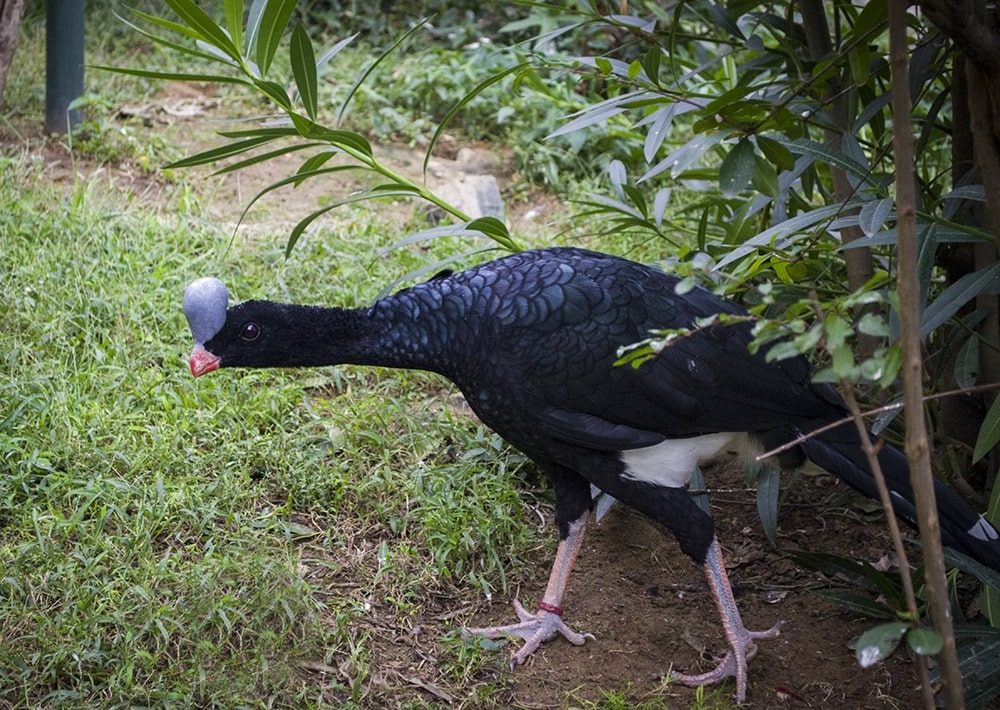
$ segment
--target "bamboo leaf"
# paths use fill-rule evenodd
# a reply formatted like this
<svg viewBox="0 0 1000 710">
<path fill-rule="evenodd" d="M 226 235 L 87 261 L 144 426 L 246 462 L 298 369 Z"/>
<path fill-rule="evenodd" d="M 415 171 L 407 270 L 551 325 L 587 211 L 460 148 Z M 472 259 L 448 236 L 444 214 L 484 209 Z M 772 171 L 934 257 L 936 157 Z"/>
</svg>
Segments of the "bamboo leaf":
<svg viewBox="0 0 1000 710">
<path fill-rule="evenodd" d="M 213 83 L 250 84 L 247 80 L 230 76 L 209 74 L 170 72 L 157 71 L 98 65 L 89 65 L 94 69 L 135 76 L 172 81 L 192 81 Z"/>
<path fill-rule="evenodd" d="M 994 400 L 990 408 L 980 429 L 974 449 L 973 458 L 973 463 L 977 462 L 981 459 L 1000 443 L 1000 395 L 994 398 Z"/>
<path fill-rule="evenodd" d="M 203 10 L 191 0 L 166 0 L 169 7 L 197 33 L 199 38 L 213 45 L 235 61 L 239 62 L 241 58 L 240 52 L 227 33 Z"/>
<path fill-rule="evenodd" d="M 820 163 L 828 164 L 842 169 L 846 172 L 867 182 L 871 181 L 871 176 L 866 168 L 843 152 L 835 150 L 821 143 L 805 139 L 798 139 L 790 141 L 780 136 L 775 136 L 774 140 L 781 144 L 792 152 L 807 156 Z"/>
<path fill-rule="evenodd" d="M 626 109 L 618 106 L 606 106 L 596 110 L 588 111 L 546 136 L 544 140 L 549 140 L 556 137 L 577 131 L 590 126 L 607 121 L 611 117 L 624 113 Z"/>
<path fill-rule="evenodd" d="M 183 168 L 212 163 L 247 151 L 268 142 L 273 139 L 269 137 L 257 137 L 231 143 L 196 154 L 168 164 L 165 168 Z"/>
<path fill-rule="evenodd" d="M 261 16 L 259 28 L 259 34 L 256 41 L 256 55 L 258 67 L 262 78 L 266 75 L 275 55 L 286 27 L 297 4 L 297 0 L 269 0 Z"/>
<path fill-rule="evenodd" d="M 907 646 L 915 653 L 921 655 L 935 655 L 939 653 L 943 646 L 943 639 L 936 631 L 926 628 L 916 628 L 909 630 L 906 634 L 906 638 Z"/>
<path fill-rule="evenodd" d="M 894 610 L 883 604 L 863 595 L 847 591 L 831 589 L 818 589 L 813 591 L 816 596 L 848 609 L 852 611 L 874 619 L 883 620 L 892 620 L 896 618 Z"/>
<path fill-rule="evenodd" d="M 324 145 L 321 143 L 310 142 L 287 146 L 274 150 L 259 154 L 226 166 L 214 172 L 213 175 L 220 175 L 238 171 L 250 166 L 271 160 L 278 157 L 309 148 Z"/>
<path fill-rule="evenodd" d="M 297 22 L 292 32 L 290 54 L 291 65 L 296 85 L 304 107 L 309 118 L 315 120 L 318 106 L 318 90 L 316 60 L 311 41 L 301 22 Z"/>
<path fill-rule="evenodd" d="M 428 145 L 423 163 L 423 174 L 426 176 L 432 152 L 444 130 L 454 116 L 471 101 L 486 89 L 513 73 L 524 69 L 531 65 L 527 62 L 523 62 L 495 74 L 480 83 L 465 95 L 453 106 L 449 110 L 439 123 Z"/>
<path fill-rule="evenodd" d="M 644 156 L 647 162 L 652 162 L 666 138 L 669 134 L 669 130 L 676 111 L 677 104 L 670 104 L 657 110 L 654 114 L 654 120 L 646 135 L 644 142 Z"/>
<path fill-rule="evenodd" d="M 761 463 L 757 475 L 757 508 L 763 529 L 772 547 L 777 547 L 777 522 L 780 487 L 780 467 L 772 461 Z"/>
<path fill-rule="evenodd" d="M 166 39 L 158 36 L 121 16 L 116 14 L 117 18 L 128 27 L 155 43 L 177 52 L 190 56 L 211 61 L 218 61 L 218 56 L 184 45 Z M 133 14 L 177 32 L 194 40 L 199 41 L 198 37 L 184 26 L 164 21 L 160 18 L 145 14 L 132 9 Z M 232 62 L 227 59 L 226 64 L 232 67 Z M 118 71 L 117 67 L 108 70 Z"/>
<path fill-rule="evenodd" d="M 987 293 L 996 293 L 1000 285 L 1000 262 L 979 271 L 961 277 L 942 292 L 924 311 L 921 317 L 920 337 L 924 338 L 954 315 L 960 308 L 980 294 Z"/>
<path fill-rule="evenodd" d="M 360 86 L 382 61 L 413 34 L 422 28 L 427 22 L 427 18 L 421 20 L 391 45 L 369 66 L 357 77 L 354 83 L 349 90 L 338 112 L 336 122 L 340 123 L 350 102 L 353 98 Z"/>
<path fill-rule="evenodd" d="M 258 41 L 264 10 L 267 6 L 268 0 L 253 0 L 247 18 L 244 39 L 244 49 L 248 57 L 254 55 Z"/>
<path fill-rule="evenodd" d="M 321 68 L 326 64 L 337 54 L 341 51 L 356 38 L 357 38 L 360 33 L 356 33 L 340 41 L 325 51 L 315 63 L 317 70 Z"/>
<path fill-rule="evenodd" d="M 859 214 L 859 226 L 867 237 L 871 237 L 881 230 L 887 219 L 892 212 L 894 201 L 890 198 L 879 199 L 865 203 L 862 207 Z"/>
<path fill-rule="evenodd" d="M 857 643 L 856 654 L 859 664 L 862 668 L 868 668 L 889 656 L 897 647 L 908 627 L 906 622 L 889 622 L 870 629 L 862 634 Z"/>
<path fill-rule="evenodd" d="M 229 36 L 235 48 L 240 48 L 243 44 L 243 0 L 224 0 L 224 10 Z"/>
<path fill-rule="evenodd" d="M 287 112 L 291 112 L 291 101 L 284 87 L 279 83 L 262 79 L 253 79 L 253 84 L 258 90 L 269 98 L 282 109 Z"/>
</svg>

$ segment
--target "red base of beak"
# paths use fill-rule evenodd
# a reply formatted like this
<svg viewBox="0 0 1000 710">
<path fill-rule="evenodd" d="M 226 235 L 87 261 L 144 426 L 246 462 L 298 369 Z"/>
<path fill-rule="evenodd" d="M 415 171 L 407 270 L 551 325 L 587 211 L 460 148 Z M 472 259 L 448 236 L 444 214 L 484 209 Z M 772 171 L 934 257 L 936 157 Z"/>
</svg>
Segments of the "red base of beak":
<svg viewBox="0 0 1000 710">
<path fill-rule="evenodd" d="M 204 349 L 201 345 L 196 345 L 192 351 L 190 358 L 190 367 L 192 374 L 196 379 L 199 376 L 218 369 L 220 365 L 220 358 Z"/>
</svg>

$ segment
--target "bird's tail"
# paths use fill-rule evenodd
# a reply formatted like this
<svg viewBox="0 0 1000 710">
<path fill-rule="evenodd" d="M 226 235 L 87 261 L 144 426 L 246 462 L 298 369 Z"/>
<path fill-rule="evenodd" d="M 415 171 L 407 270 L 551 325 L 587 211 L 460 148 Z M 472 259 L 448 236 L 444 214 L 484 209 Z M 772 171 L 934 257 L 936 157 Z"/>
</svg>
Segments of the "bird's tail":
<svg viewBox="0 0 1000 710">
<path fill-rule="evenodd" d="M 970 506 L 956 491 L 935 479 L 935 494 L 943 543 L 969 556 L 994 570 L 1000 571 L 1000 534 L 992 524 Z M 844 481 L 863 494 L 878 500 L 879 496 L 876 483 L 854 424 L 846 424 L 833 430 L 820 434 L 801 443 L 801 450 L 807 458 Z M 878 457 L 896 514 L 912 525 L 916 525 L 916 513 L 907 460 L 903 453 L 886 443 L 880 449 Z"/>
</svg>

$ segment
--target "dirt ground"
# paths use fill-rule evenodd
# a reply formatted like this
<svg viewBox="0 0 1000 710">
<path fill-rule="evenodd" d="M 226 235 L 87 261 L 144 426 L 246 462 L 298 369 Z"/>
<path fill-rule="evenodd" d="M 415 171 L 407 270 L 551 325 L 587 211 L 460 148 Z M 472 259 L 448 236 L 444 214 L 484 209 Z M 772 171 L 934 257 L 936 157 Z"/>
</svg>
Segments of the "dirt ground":
<svg viewBox="0 0 1000 710">
<path fill-rule="evenodd" d="M 566 620 L 597 638 L 578 649 L 559 639 L 546 645 L 527 665 L 517 670 L 510 704 L 529 708 L 564 707 L 567 694 L 596 699 L 602 689 L 622 688 L 624 678 L 632 682 L 636 702 L 659 696 L 675 707 L 688 707 L 695 699 L 695 690 L 673 684 L 665 687 L 658 676 L 672 666 L 685 672 L 704 672 L 713 666 L 712 656 L 724 654 L 725 646 L 717 614 L 702 573 L 657 526 L 623 506 L 616 506 L 598 525 L 591 525 L 564 603 Z M 911 708 L 918 705 L 916 672 L 902 653 L 866 672 L 859 668 L 848 643 L 872 624 L 816 597 L 809 590 L 824 583 L 819 576 L 796 566 L 768 545 L 758 520 L 753 492 L 714 495 L 712 508 L 737 601 L 748 629 L 763 630 L 783 620 L 781 637 L 758 643 L 758 653 L 750 662 L 748 702 L 758 707 L 789 707 Z M 791 503 L 781 513 L 780 547 L 824 551 L 876 562 L 892 547 L 881 525 L 854 519 L 842 509 L 827 509 L 825 501 L 838 482 L 825 475 L 800 479 Z M 711 485 L 739 485 L 743 470 L 724 465 L 706 473 Z M 548 570 L 543 566 L 536 577 L 520 590 L 526 604 L 541 597 Z M 505 623 L 511 612 L 501 607 L 473 618 L 474 623 Z"/>
<path fill-rule="evenodd" d="M 484 682 L 503 677 L 503 694 L 491 696 L 491 707 L 571 708 L 583 701 L 600 701 L 605 691 L 624 692 L 633 705 L 661 699 L 666 707 L 688 708 L 695 703 L 696 690 L 660 681 L 660 675 L 672 667 L 687 672 L 704 672 L 712 667 L 711 655 L 725 652 L 720 623 L 702 573 L 661 530 L 643 516 L 618 505 L 597 524 L 591 524 L 564 600 L 564 619 L 575 629 L 592 633 L 596 638 L 577 648 L 559 637 L 542 646 L 524 665 L 511 671 L 505 666 L 510 644 L 482 672 Z M 738 604 L 747 628 L 763 630 L 783 620 L 781 637 L 759 643 L 757 655 L 750 661 L 748 703 L 754 707 L 918 708 L 918 679 L 913 665 L 902 651 L 869 670 L 860 670 L 849 643 L 873 624 L 817 597 L 809 590 L 829 584 L 820 575 L 799 568 L 767 543 L 759 524 L 753 492 L 738 491 L 714 496 L 712 507 Z M 508 598 L 495 598 L 491 605 L 472 610 L 457 600 L 447 600 L 415 621 L 416 634 L 373 629 L 374 652 L 387 676 L 376 685 L 407 683 L 426 701 L 462 702 L 440 671 L 440 639 L 457 624 L 472 626 L 506 624 L 516 620 Z M 824 551 L 877 563 L 892 547 L 883 526 L 827 501 L 844 487 L 830 476 L 819 474 L 800 477 L 780 515 L 780 548 Z M 513 581 L 513 592 L 530 609 L 543 594 L 551 559 L 540 554 L 531 577 Z M 733 462 L 705 471 L 711 487 L 740 486 L 743 471 Z M 735 687 L 727 682 L 725 700 Z"/>
<path fill-rule="evenodd" d="M 677 685 L 665 685 L 658 677 L 670 668 L 699 673 L 711 668 L 710 654 L 724 652 L 720 623 L 701 570 L 682 554 L 676 543 L 642 516 L 617 505 L 598 525 L 591 524 L 563 604 L 567 624 L 596 636 L 583 647 L 573 647 L 560 638 L 546 644 L 523 666 L 509 672 L 504 661 L 509 647 L 482 671 L 486 682 L 502 675 L 505 697 L 492 697 L 490 705 L 533 709 L 573 707 L 580 700 L 599 700 L 603 691 L 628 689 L 629 700 L 637 704 L 659 698 L 671 707 L 690 707 L 697 691 Z M 780 638 L 760 643 L 757 655 L 751 660 L 748 702 L 755 707 L 917 708 L 917 679 L 912 663 L 901 651 L 869 670 L 860 670 L 848 644 L 873 623 L 817 598 L 809 591 L 826 583 L 818 576 L 795 565 L 768 544 L 759 525 L 753 493 L 740 491 L 713 496 L 713 512 L 738 604 L 748 629 L 767 629 L 780 620 L 785 622 Z M 401 704 L 463 704 L 439 669 L 440 638 L 457 625 L 508 624 L 516 619 L 509 598 L 494 598 L 491 606 L 473 607 L 467 597 L 454 607 L 454 599 L 442 598 L 438 609 L 431 607 L 408 628 L 372 628 L 373 660 L 386 669 L 385 681 L 401 686 Z M 828 475 L 802 476 L 780 513 L 780 548 L 831 552 L 852 558 L 878 562 L 891 548 L 884 526 L 827 502 L 841 485 Z M 219 182 L 219 193 L 230 206 L 242 206 L 256 190 L 283 175 L 284 166 L 268 163 Z M 146 197 L 170 200 L 161 183 L 147 172 L 125 167 L 113 175 L 103 166 L 93 177 L 106 176 Z M 512 581 L 513 590 L 529 609 L 542 597 L 551 559 L 539 552 L 534 572 L 528 578 Z M 740 487 L 743 473 L 732 462 L 707 471 L 710 487 Z M 79 174 L 83 167 L 66 159 L 58 146 L 47 148 L 45 159 L 54 163 L 51 174 L 58 178 L 60 158 L 64 169 Z M 420 166 L 418 153 L 394 148 L 401 165 Z M 308 191 L 294 194 L 299 207 L 311 200 Z M 219 218 L 234 218 L 231 210 Z"/>
</svg>

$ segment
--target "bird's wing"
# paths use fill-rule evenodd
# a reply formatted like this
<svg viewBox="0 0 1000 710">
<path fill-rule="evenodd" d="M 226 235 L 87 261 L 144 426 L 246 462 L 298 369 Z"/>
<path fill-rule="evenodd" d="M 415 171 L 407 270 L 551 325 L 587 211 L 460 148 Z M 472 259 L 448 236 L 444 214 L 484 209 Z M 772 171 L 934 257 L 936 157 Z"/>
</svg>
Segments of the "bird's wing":
<svg viewBox="0 0 1000 710">
<path fill-rule="evenodd" d="M 529 385 L 544 427 L 560 439 L 604 450 L 631 441 L 636 448 L 654 443 L 654 437 L 680 438 L 716 432 L 761 431 L 790 427 L 839 414 L 839 399 L 834 391 L 810 385 L 808 363 L 800 357 L 769 364 L 762 353 L 750 354 L 751 323 L 719 323 L 698 329 L 696 319 L 718 313 L 746 315 L 742 308 L 699 288 L 679 295 L 675 288 L 677 280 L 657 270 L 629 262 L 585 254 L 572 264 L 569 278 L 564 260 L 547 277 L 544 265 L 536 267 L 545 298 L 526 302 L 532 317 L 510 319 L 521 332 L 509 338 L 516 350 L 503 353 L 504 363 L 520 358 L 524 365 L 517 375 Z M 616 366 L 619 348 L 645 340 L 652 331 L 681 328 L 693 329 L 640 367 Z"/>
</svg>

